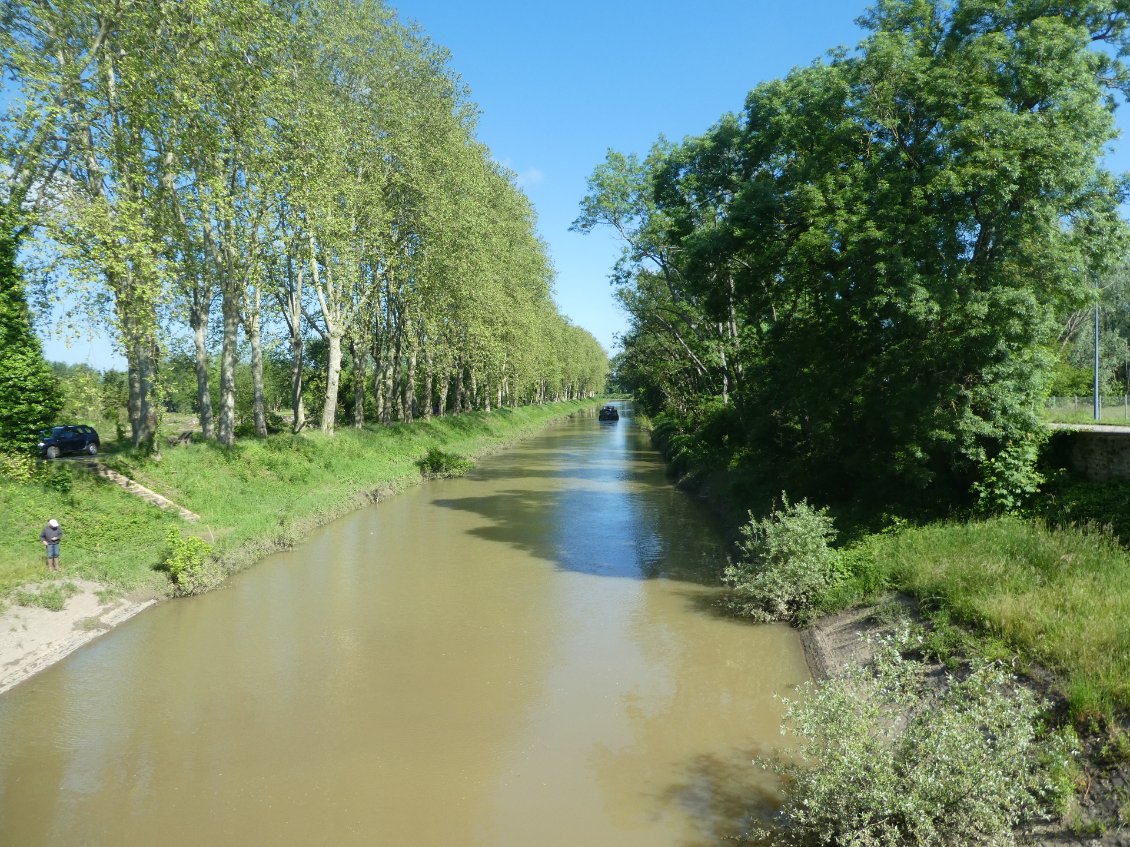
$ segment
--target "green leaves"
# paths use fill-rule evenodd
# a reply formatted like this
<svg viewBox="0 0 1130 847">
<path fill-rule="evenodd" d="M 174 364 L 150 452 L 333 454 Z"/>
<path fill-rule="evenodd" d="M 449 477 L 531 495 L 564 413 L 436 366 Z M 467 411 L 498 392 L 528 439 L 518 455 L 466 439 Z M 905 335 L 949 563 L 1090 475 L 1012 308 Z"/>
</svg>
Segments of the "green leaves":
<svg viewBox="0 0 1130 847">
<path fill-rule="evenodd" d="M 780 815 L 784 844 L 850 844 L 862 847 L 970 844 L 1015 845 L 1016 828 L 1060 807 L 1071 793 L 1069 758 L 1075 742 L 1070 733 L 1052 734 L 1041 725 L 1039 704 L 1028 690 L 1018 687 L 1003 667 L 980 663 L 961 679 L 948 679 L 936 690 L 927 683 L 925 666 L 899 654 L 897 640 L 881 644 L 873 667 L 855 669 L 817 685 L 809 685 L 804 697 L 786 700 L 786 718 L 800 740 L 801 754 L 793 763 L 778 763 L 777 770 L 787 777 L 788 793 Z"/>
<path fill-rule="evenodd" d="M 836 531 L 826 509 L 814 508 L 805 499 L 793 504 L 782 493 L 780 507 L 763 519 L 754 519 L 751 513 L 749 522 L 741 526 L 741 539 L 738 543 L 738 558 L 725 569 L 724 581 L 733 591 L 732 604 L 741 613 L 761 621 L 783 620 L 803 622 L 815 615 L 820 598 L 835 586 L 838 579 L 837 554 L 829 545 L 836 538 Z"/>
<path fill-rule="evenodd" d="M 17 241 L 5 210 L 0 210 L 0 452 L 17 452 L 33 448 L 39 440 L 39 431 L 52 425 L 62 406 L 62 400 L 55 381 L 43 357 L 40 343 L 32 329 L 21 277 L 16 263 Z"/>
<path fill-rule="evenodd" d="M 774 485 L 836 501 L 856 497 L 967 496 L 988 458 L 1041 426 L 1036 415 L 1049 375 L 1058 316 L 1083 302 L 1089 274 L 1102 273 L 1123 253 L 1128 231 L 1117 212 L 1122 190 L 1097 162 L 1114 129 L 1107 86 L 1121 79 L 1121 65 L 1091 42 L 1126 43 L 1127 13 L 1100 3 L 1053 9 L 1035 0 L 942 3 L 934 0 L 887 0 L 864 18 L 871 32 L 856 52 L 800 69 L 751 91 L 740 116 L 725 116 L 704 134 L 673 147 L 660 141 L 646 161 L 612 153 L 594 172 L 576 227 L 612 226 L 627 244 L 613 275 L 632 321 L 619 369 L 646 400 L 684 415 L 706 397 L 734 403 L 748 425 L 745 442 L 759 474 Z"/>
<path fill-rule="evenodd" d="M 12 167 L 5 177 L 9 210 L 36 213 L 9 226 L 37 225 L 58 255 L 56 278 L 114 330 L 131 372 L 129 405 L 135 443 L 151 443 L 160 397 L 156 365 L 165 339 L 180 337 L 186 313 L 199 341 L 198 360 L 206 363 L 209 313 L 218 291 L 224 318 L 218 435 L 230 447 L 238 331 L 272 333 L 284 311 L 296 360 L 311 332 L 326 336 L 333 361 L 305 383 L 325 385 L 324 426 L 334 427 L 341 348 L 352 349 L 356 373 L 374 356 L 385 385 L 375 403 L 384 418 L 409 418 L 443 404 L 456 371 L 476 388 L 466 406 L 521 402 L 600 389 L 607 361 L 595 340 L 568 327 L 551 298 L 553 270 L 527 197 L 473 134 L 476 108 L 442 50 L 380 0 L 198 0 L 140 3 L 64 1 L 6 7 L 0 62 L 15 75 L 0 138 Z M 210 396 L 204 376 L 198 393 Z"/>
</svg>

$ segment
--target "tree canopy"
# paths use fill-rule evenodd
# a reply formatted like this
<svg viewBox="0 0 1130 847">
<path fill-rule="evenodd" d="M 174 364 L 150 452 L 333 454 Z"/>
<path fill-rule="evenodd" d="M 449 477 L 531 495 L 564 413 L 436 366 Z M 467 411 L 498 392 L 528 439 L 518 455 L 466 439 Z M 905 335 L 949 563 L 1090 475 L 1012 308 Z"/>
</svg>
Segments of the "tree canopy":
<svg viewBox="0 0 1130 847">
<path fill-rule="evenodd" d="M 1126 70 L 1118 56 L 1126 44 L 1127 11 L 1121 3 L 1026 0 L 880 0 L 861 21 L 870 32 L 859 46 L 754 88 L 740 113 L 724 116 L 704 134 L 673 144 L 661 139 L 644 160 L 613 152 L 595 169 L 575 227 L 612 226 L 626 241 L 614 278 L 632 321 L 616 371 L 651 405 L 690 417 L 723 419 L 730 451 L 780 488 L 841 498 L 880 491 L 968 490 L 986 461 L 1039 430 L 1037 412 L 1052 371 L 1051 350 L 1065 314 L 1088 300 L 1094 277 L 1108 272 L 1124 252 L 1127 230 L 1117 211 L 1125 185 L 1098 164 L 1104 145 L 1115 135 L 1113 94 L 1125 87 Z"/>
<path fill-rule="evenodd" d="M 151 443 L 161 405 L 161 367 L 172 339 L 192 337 L 198 382 L 197 405 L 205 434 L 230 445 L 235 435 L 235 385 L 243 336 L 250 351 L 257 431 L 264 433 L 263 347 L 285 344 L 292 367 L 293 428 L 306 426 L 306 405 L 317 407 L 325 432 L 338 424 L 340 376 L 347 370 L 354 391 L 353 424 L 363 424 L 366 410 L 383 421 L 590 394 L 602 388 L 608 361 L 595 339 L 559 314 L 552 298 L 553 270 L 528 199 L 475 136 L 476 107 L 443 51 L 378 0 L 64 0 L 49 4 L 3 4 L 0 61 L 13 83 L 2 129 L 11 168 L 5 174 L 5 204 L 20 209 L 45 246 L 47 271 L 111 328 L 128 363 L 131 436 L 136 445 Z M 315 340 L 325 348 L 315 374 L 306 349 Z M 218 392 L 212 382 L 213 338 L 219 342 Z M 307 399 L 307 388 L 317 382 L 322 396 Z"/>
</svg>

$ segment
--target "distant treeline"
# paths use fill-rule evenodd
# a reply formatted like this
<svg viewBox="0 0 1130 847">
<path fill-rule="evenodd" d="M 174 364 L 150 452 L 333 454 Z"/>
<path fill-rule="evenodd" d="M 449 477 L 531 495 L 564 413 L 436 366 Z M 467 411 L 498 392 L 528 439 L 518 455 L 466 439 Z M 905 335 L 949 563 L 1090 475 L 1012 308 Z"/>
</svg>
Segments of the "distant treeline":
<svg viewBox="0 0 1130 847">
<path fill-rule="evenodd" d="M 740 113 L 725 115 L 703 135 L 675 143 L 660 140 L 645 158 L 613 153 L 594 171 L 576 228 L 613 227 L 625 240 L 615 281 L 632 323 L 614 365 L 618 386 L 635 392 L 649 411 L 666 411 L 700 451 L 696 461 L 746 469 L 767 488 L 832 502 L 864 497 L 952 502 L 973 493 L 1004 503 L 1033 484 L 1041 430 L 1039 411 L 1063 341 L 1087 333 L 1096 291 L 1108 289 L 1126 252 L 1127 228 L 1118 211 L 1127 186 L 1099 164 L 1105 147 L 1115 135 L 1114 98 L 1126 90 L 1127 11 L 1121 3 L 1032 0 L 880 0 L 861 20 L 869 33 L 861 45 L 754 88 Z M 1126 362 L 1110 354 L 1104 381 Z"/>
<path fill-rule="evenodd" d="M 140 447 L 152 442 L 162 401 L 162 363 L 170 353 L 189 352 L 194 360 L 196 407 L 205 435 L 231 445 L 236 427 L 236 382 L 243 343 L 255 432 L 268 430 L 263 351 L 289 368 L 288 424 L 297 431 L 306 425 L 306 398 L 314 389 L 323 431 L 337 424 L 343 368 L 349 375 L 351 422 L 364 424 L 366 411 L 384 421 L 589 395 L 603 388 L 608 358 L 595 339 L 560 315 L 551 296 L 553 270 L 528 200 L 475 136 L 476 107 L 441 49 L 378 0 L 195 0 L 191 1 L 63 0 L 4 5 L 0 60 L 10 80 L 2 136 L 6 163 L 2 216 L 45 307 L 61 291 L 88 317 L 110 326 L 128 362 L 127 398 L 131 440 Z"/>
</svg>

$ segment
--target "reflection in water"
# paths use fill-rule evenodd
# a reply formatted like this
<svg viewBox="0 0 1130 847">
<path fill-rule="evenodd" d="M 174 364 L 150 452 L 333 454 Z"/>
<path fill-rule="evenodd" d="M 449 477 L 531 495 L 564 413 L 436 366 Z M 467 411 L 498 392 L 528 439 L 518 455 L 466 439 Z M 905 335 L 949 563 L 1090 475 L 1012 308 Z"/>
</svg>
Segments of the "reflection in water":
<svg viewBox="0 0 1130 847">
<path fill-rule="evenodd" d="M 665 483 L 660 462 L 627 417 L 613 426 L 580 416 L 480 465 L 469 478 L 432 483 L 334 523 L 302 545 L 238 577 L 226 591 L 161 605 L 0 698 L 0 845 L 264 844 L 707 845 L 741 831 L 773 802 L 773 784 L 748 762 L 753 752 L 778 744 L 779 704 L 773 699 L 807 676 L 797 641 L 788 628 L 747 626 L 706 612 L 720 547 L 708 521 L 690 501 Z"/>
</svg>

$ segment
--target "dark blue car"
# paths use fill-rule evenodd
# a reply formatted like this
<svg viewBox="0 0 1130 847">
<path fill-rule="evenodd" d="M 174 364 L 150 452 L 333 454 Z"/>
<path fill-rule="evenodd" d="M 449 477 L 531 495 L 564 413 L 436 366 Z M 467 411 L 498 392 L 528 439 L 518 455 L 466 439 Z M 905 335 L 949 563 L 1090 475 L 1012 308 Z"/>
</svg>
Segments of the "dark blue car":
<svg viewBox="0 0 1130 847">
<path fill-rule="evenodd" d="M 54 459 L 65 453 L 85 453 L 93 456 L 97 454 L 100 446 L 100 439 L 94 428 L 86 425 L 64 425 L 41 431 L 38 447 L 40 455 L 48 459 Z"/>
</svg>

